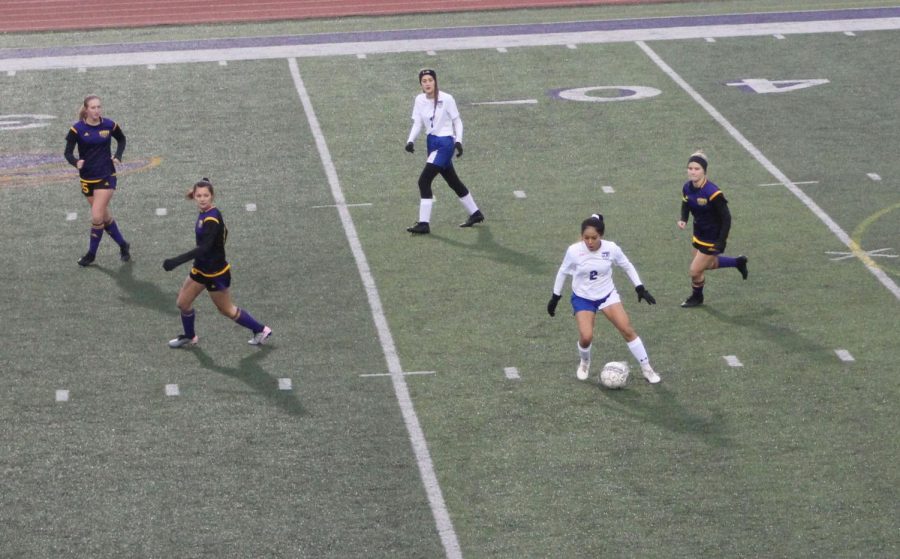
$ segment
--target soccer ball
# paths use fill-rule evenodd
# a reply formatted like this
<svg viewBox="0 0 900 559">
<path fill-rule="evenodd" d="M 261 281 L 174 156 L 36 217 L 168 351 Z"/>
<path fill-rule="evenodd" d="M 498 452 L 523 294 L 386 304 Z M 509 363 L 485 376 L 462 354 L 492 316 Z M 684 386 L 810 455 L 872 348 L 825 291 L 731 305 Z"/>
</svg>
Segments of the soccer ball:
<svg viewBox="0 0 900 559">
<path fill-rule="evenodd" d="M 605 387 L 611 389 L 619 389 L 624 387 L 627 382 L 629 374 L 629 367 L 627 363 L 623 362 L 608 362 L 603 367 L 600 373 L 600 383 Z"/>
</svg>

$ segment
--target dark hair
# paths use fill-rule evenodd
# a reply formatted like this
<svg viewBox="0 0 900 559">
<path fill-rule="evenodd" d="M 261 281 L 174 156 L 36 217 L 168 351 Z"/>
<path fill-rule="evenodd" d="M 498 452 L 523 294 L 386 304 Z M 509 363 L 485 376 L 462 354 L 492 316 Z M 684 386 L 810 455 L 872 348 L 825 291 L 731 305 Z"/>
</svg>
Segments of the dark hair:
<svg viewBox="0 0 900 559">
<path fill-rule="evenodd" d="M 431 75 L 436 82 L 437 78 L 435 70 L 430 68 L 422 68 L 418 73 L 418 78 L 420 83 L 422 78 L 422 77 L 426 75 Z"/>
<path fill-rule="evenodd" d="M 434 80 L 435 84 L 434 93 L 434 106 L 436 110 L 438 104 L 439 90 L 436 72 L 434 69 L 428 68 L 422 68 L 418 73 L 418 78 L 420 85 L 423 77 L 427 75 L 431 76 Z"/>
<path fill-rule="evenodd" d="M 582 235 L 587 227 L 591 227 L 595 228 L 599 235 L 603 235 L 605 231 L 605 226 L 602 214 L 596 213 L 583 221 L 581 225 L 581 229 Z"/>
<path fill-rule="evenodd" d="M 194 194 L 197 188 L 205 188 L 209 189 L 211 195 L 215 195 L 213 186 L 211 182 L 207 177 L 203 177 L 200 181 L 196 182 L 187 193 L 186 198 L 189 199 L 194 199 Z"/>
</svg>

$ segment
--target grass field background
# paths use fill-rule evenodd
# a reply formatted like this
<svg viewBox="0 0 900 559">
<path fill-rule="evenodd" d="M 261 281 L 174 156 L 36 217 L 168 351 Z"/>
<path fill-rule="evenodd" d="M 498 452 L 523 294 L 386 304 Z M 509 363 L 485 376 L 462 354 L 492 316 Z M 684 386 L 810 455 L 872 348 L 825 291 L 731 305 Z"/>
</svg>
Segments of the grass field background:
<svg viewBox="0 0 900 559">
<path fill-rule="evenodd" d="M 830 260 L 846 247 L 798 200 L 776 180 L 634 44 L 624 43 L 470 51 L 300 59 L 298 64 L 348 204 L 364 249 L 405 372 L 436 371 L 406 378 L 463 555 L 470 557 L 892 557 L 900 553 L 898 445 L 897 300 L 857 259 Z M 83 95 L 94 91 L 129 137 L 126 161 L 159 158 L 159 165 L 122 176 L 112 209 L 133 247 L 134 262 L 121 265 L 110 239 L 104 239 L 96 266 L 80 270 L 74 262 L 85 250 L 89 215 L 74 177 L 0 189 L 4 334 L 0 343 L 7 389 L 0 396 L 2 492 L 0 555 L 12 557 L 440 557 L 443 551 L 389 376 L 385 360 L 360 276 L 336 210 L 316 144 L 285 59 L 104 69 L 28 72 L 0 77 L 0 114 L 56 114 L 52 127 L 0 132 L 0 154 L 62 154 L 65 132 Z M 899 250 L 896 31 L 862 33 L 648 42 L 651 47 L 774 163 L 810 196 L 866 250 Z M 557 268 L 582 219 L 598 209 L 607 217 L 607 237 L 621 244 L 660 304 L 639 306 L 626 276 L 616 277 L 625 305 L 664 383 L 654 388 L 634 377 L 626 390 L 611 392 L 574 380 L 576 327 L 566 311 L 551 319 L 544 310 Z M 248 347 L 247 332 L 219 316 L 207 298 L 197 301 L 200 348 L 173 352 L 164 343 L 181 329 L 174 297 L 187 269 L 164 273 L 161 260 L 191 248 L 195 209 L 182 194 L 201 175 L 212 178 L 228 225 L 234 299 L 276 330 L 271 346 Z M 441 86 L 456 96 L 466 127 L 466 152 L 456 167 L 488 217 L 482 227 L 458 229 L 466 213 L 438 178 L 431 236 L 411 239 L 403 230 L 416 219 L 423 138 L 414 157 L 403 152 L 417 69 L 435 65 Z M 689 236 L 675 227 L 686 158 L 698 146 L 710 154 L 710 178 L 725 190 L 735 220 L 727 252 L 750 256 L 750 279 L 728 270 L 709 273 L 706 306 L 686 312 L 677 305 L 688 293 Z M 551 98 L 547 91 L 598 85 L 643 85 L 663 92 L 645 101 L 582 103 Z M 315 23 L 147 30 L 152 37 L 314 31 Z M 745 78 L 830 80 L 828 85 L 761 96 L 725 84 Z M 593 361 L 633 360 L 613 327 L 598 319 Z M 612 17 L 690 13 L 690 4 L 603 11 Z M 587 10 L 513 12 L 510 21 L 546 16 L 553 21 L 598 17 Z M 372 28 L 425 26 L 432 18 L 371 19 Z M 35 46 L 83 42 L 73 33 L 34 36 Z M 900 268 L 896 258 L 875 259 L 896 282 Z M 496 106 L 471 103 L 534 98 L 535 105 Z M 720 2 L 713 8 L 743 12 L 750 3 Z M 57 389 L 70 389 L 70 402 L 54 402 Z M 522 380 L 507 380 L 504 367 L 517 367 Z M 278 378 L 292 378 L 292 391 L 277 390 Z M 854 363 L 838 360 L 836 348 L 852 352 Z M 728 367 L 724 355 L 737 355 L 744 367 Z M 181 396 L 164 395 L 170 383 L 179 384 Z M 321 22 L 320 31 L 333 31 L 342 22 Z"/>
</svg>

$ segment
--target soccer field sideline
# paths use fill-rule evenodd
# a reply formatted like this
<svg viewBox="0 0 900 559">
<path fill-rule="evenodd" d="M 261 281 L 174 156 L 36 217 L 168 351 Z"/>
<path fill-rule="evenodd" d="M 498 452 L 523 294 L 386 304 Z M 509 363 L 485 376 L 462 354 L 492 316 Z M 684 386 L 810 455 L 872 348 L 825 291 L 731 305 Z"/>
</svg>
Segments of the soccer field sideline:
<svg viewBox="0 0 900 559">
<path fill-rule="evenodd" d="M 322 54 L 286 54 L 292 47 L 264 47 L 221 51 L 226 57 L 208 51 L 188 52 L 159 52 L 122 55 L 95 55 L 71 57 L 34 58 L 36 66 L 23 69 L 28 70 L 59 68 L 89 68 L 110 66 L 220 61 L 225 60 L 280 59 L 285 58 L 298 86 L 298 94 L 320 149 L 320 158 L 328 177 L 345 232 L 352 247 L 358 270 L 366 290 L 390 374 L 418 464 L 447 557 L 462 557 L 459 544 L 436 478 L 423 434 L 404 380 L 403 372 L 378 295 L 377 287 L 366 263 L 366 258 L 355 232 L 347 205 L 340 191 L 339 178 L 327 150 L 326 139 L 318 127 L 312 101 L 305 92 L 295 56 L 322 56 Z M 668 74 L 760 163 L 797 197 L 801 190 L 776 167 L 732 126 L 711 105 L 680 83 L 677 74 Z M 529 46 L 602 42 L 613 39 L 606 37 L 599 42 L 593 34 L 566 35 L 563 43 L 555 43 L 563 37 L 554 37 L 550 43 L 541 43 L 550 39 L 536 35 L 533 43 L 522 43 L 520 38 L 480 38 L 478 47 L 460 45 L 453 39 L 438 47 L 437 51 L 458 48 L 499 48 L 507 46 Z M 896 297 L 900 299 L 900 290 L 835 223 L 833 229 L 824 211 L 819 212 L 807 205 Z M 881 29 L 900 29 L 900 20 L 889 19 L 877 24 L 870 20 L 851 20 L 831 22 L 827 30 L 817 32 L 865 31 L 875 25 L 887 25 Z M 402 45 L 403 51 L 364 50 L 359 50 L 359 44 L 335 46 L 337 50 L 327 55 L 344 55 L 371 52 L 407 52 L 420 50 L 423 44 L 414 40 Z M 768 27 L 750 24 L 758 27 L 738 30 L 739 34 L 766 35 L 773 33 L 812 33 L 809 29 L 798 31 L 786 23 Z M 652 40 L 683 38 L 695 39 L 716 36 L 724 29 L 697 29 L 691 37 L 653 35 Z M 667 75 L 665 63 L 640 39 L 636 43 Z M 8 74 L 14 75 L 16 69 L 7 69 Z M 435 41 L 427 42 L 434 49 Z M 45 67 L 38 67 L 44 63 L 52 64 Z M 517 41 L 510 45 L 503 41 Z M 1 60 L 0 71 L 6 61 Z M 651 35 L 657 30 L 647 30 Z M 111 58 L 119 58 L 114 64 Z"/>
<path fill-rule="evenodd" d="M 336 56 L 353 56 L 364 54 L 444 51 L 649 41 L 705 39 L 821 33 L 839 33 L 893 30 L 900 29 L 900 7 L 856 10 L 834 10 L 767 14 L 761 23 L 754 14 L 723 16 L 677 17 L 585 22 L 449 28 L 443 32 L 434 29 L 320 34 L 283 37 L 255 37 L 101 45 L 23 49 L 5 49 L 0 52 L 0 71 L 12 75 L 20 71 L 93 68 L 144 65 Z"/>
</svg>

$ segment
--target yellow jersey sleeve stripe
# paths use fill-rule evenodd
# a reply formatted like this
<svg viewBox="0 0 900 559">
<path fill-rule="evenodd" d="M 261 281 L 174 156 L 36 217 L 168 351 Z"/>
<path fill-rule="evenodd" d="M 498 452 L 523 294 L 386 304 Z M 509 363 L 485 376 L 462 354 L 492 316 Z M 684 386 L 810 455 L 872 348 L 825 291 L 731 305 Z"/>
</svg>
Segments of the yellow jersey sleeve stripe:
<svg viewBox="0 0 900 559">
<path fill-rule="evenodd" d="M 203 223 L 207 222 L 208 221 L 212 221 L 218 224 L 219 223 L 220 223 L 218 219 L 210 216 L 203 219 Z"/>
<path fill-rule="evenodd" d="M 714 199 L 718 196 L 722 194 L 722 191 L 716 191 L 709 199 L 710 201 Z"/>
</svg>

